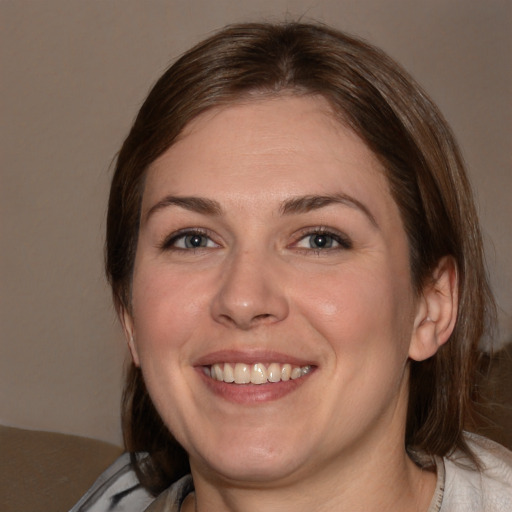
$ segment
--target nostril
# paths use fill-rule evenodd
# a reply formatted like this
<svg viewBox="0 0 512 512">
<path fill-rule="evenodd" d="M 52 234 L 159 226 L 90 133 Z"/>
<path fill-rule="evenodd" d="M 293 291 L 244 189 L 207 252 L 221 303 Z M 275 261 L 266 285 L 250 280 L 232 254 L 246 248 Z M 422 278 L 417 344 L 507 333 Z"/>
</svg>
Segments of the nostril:
<svg viewBox="0 0 512 512">
<path fill-rule="evenodd" d="M 269 314 L 258 314 L 260 315 L 255 315 L 252 320 L 253 323 L 257 323 L 259 321 L 263 321 L 269 318 L 273 318 L 273 315 Z"/>
<path fill-rule="evenodd" d="M 239 317 L 232 317 L 226 314 L 220 315 L 224 322 L 235 325 L 243 329 L 249 329 L 255 327 L 260 324 L 265 324 L 265 323 L 274 321 L 276 319 L 274 315 L 267 313 L 263 314 L 260 314 L 245 318 Z"/>
</svg>

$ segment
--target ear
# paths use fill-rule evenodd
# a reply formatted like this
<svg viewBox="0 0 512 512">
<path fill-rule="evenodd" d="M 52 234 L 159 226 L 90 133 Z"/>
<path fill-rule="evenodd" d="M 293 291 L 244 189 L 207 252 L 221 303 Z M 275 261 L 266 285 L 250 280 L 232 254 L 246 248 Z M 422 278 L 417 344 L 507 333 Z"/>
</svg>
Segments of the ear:
<svg viewBox="0 0 512 512">
<path fill-rule="evenodd" d="M 457 316 L 458 300 L 458 278 L 456 264 L 452 256 L 446 256 L 440 260 L 430 279 L 425 285 L 418 302 L 413 333 L 409 349 L 409 357 L 414 360 L 421 361 L 433 356 L 437 351 L 449 338 L 454 328 Z"/>
<path fill-rule="evenodd" d="M 140 363 L 135 340 L 135 331 L 133 319 L 131 315 L 123 305 L 120 318 L 125 336 L 131 355 L 133 363 L 138 367 L 140 366 Z"/>
</svg>

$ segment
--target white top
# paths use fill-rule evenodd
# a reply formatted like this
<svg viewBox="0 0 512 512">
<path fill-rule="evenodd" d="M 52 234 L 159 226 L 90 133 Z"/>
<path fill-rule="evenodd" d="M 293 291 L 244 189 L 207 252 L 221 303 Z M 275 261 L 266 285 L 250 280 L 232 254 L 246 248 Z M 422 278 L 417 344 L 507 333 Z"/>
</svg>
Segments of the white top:
<svg viewBox="0 0 512 512">
<path fill-rule="evenodd" d="M 468 459 L 458 451 L 448 457 L 434 459 L 437 470 L 437 483 L 435 492 L 427 512 L 512 512 L 512 452 L 492 441 L 477 435 L 467 433 L 466 437 L 470 447 L 481 462 L 482 470 L 478 471 L 471 468 Z M 152 497 L 139 483 L 130 463 L 129 454 L 124 454 L 109 468 L 103 473 L 84 496 L 69 512 L 179 512 L 184 498 L 194 489 L 191 476 L 187 475 L 176 482 L 156 498 Z"/>
<path fill-rule="evenodd" d="M 438 481 L 435 493 L 428 512 L 512 512 L 512 452 L 500 445 L 486 438 L 472 434 L 467 434 L 467 440 L 470 447 L 481 462 L 482 471 L 477 471 L 469 467 L 469 462 L 465 456 L 457 452 L 451 456 L 436 461 L 437 465 Z M 444 486 L 442 483 L 444 473 Z"/>
</svg>

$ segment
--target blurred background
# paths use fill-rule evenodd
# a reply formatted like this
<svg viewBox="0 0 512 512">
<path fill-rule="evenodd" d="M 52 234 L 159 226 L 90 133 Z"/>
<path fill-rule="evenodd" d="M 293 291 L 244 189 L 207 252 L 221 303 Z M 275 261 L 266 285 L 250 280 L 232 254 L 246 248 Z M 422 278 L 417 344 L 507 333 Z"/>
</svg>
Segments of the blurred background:
<svg viewBox="0 0 512 512">
<path fill-rule="evenodd" d="M 106 203 L 113 159 L 149 88 L 168 65 L 188 47 L 228 23 L 259 20 L 320 20 L 376 43 L 406 67 L 438 103 L 459 139 L 474 186 L 482 221 L 493 287 L 500 307 L 500 344 L 512 340 L 512 139 L 512 3 L 508 0 L 271 0 L 0 0 L 0 424 L 80 435 L 120 444 L 119 408 L 123 367 L 127 354 L 103 274 L 103 250 Z"/>
</svg>

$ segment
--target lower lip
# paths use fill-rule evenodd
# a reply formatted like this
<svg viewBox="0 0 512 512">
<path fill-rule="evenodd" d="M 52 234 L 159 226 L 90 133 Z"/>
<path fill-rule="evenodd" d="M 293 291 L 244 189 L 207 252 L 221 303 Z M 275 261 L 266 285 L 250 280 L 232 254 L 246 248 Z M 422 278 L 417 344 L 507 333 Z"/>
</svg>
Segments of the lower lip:
<svg viewBox="0 0 512 512">
<path fill-rule="evenodd" d="M 277 400 L 291 393 L 307 381 L 314 372 L 313 370 L 309 373 L 297 379 L 282 381 L 276 383 L 256 384 L 237 384 L 214 380 L 206 375 L 200 366 L 197 370 L 200 376 L 208 387 L 214 394 L 234 403 L 241 404 L 254 404 L 268 402 Z"/>
</svg>

